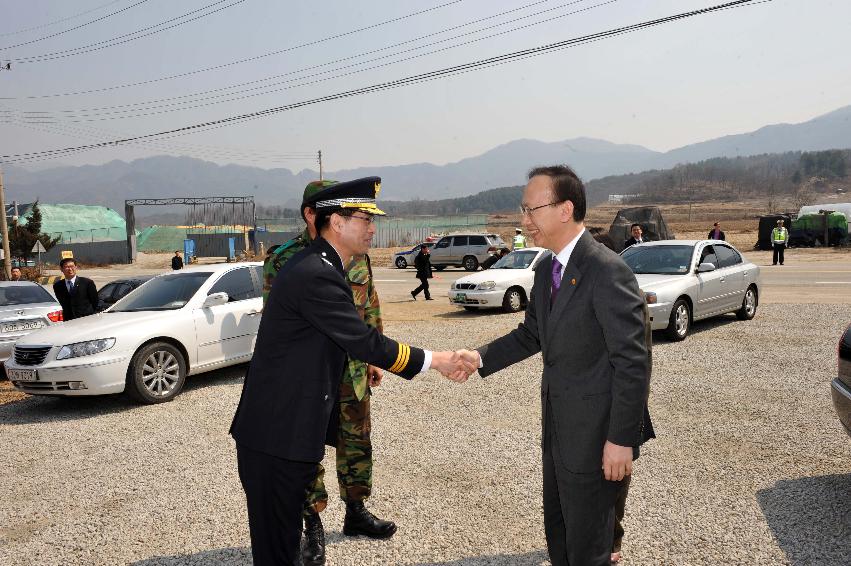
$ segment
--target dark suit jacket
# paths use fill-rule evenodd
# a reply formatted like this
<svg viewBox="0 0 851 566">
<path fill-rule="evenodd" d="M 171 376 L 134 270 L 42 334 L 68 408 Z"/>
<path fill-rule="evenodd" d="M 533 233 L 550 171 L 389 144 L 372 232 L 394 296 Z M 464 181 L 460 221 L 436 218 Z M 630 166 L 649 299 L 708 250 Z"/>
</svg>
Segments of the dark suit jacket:
<svg viewBox="0 0 851 566">
<path fill-rule="evenodd" d="M 623 250 L 629 247 L 638 243 L 638 242 L 635 238 L 631 237 L 625 241 L 623 246 Z M 647 240 L 642 240 L 642 243 L 646 241 Z"/>
<path fill-rule="evenodd" d="M 726 239 L 725 237 L 725 233 L 722 231 L 718 231 L 720 232 L 718 238 L 715 238 L 714 235 L 715 230 L 714 229 L 709 232 L 707 239 L 715 239 L 724 241 Z"/>
<path fill-rule="evenodd" d="M 56 281 L 53 285 L 54 293 L 63 310 L 63 317 L 65 321 L 93 314 L 97 311 L 98 301 L 96 286 L 92 280 L 81 276 L 76 276 L 76 283 L 73 294 L 68 293 L 66 282 L 64 279 Z"/>
<path fill-rule="evenodd" d="M 430 261 L 430 256 L 422 253 L 418 253 L 414 260 L 414 264 L 416 269 L 416 277 L 419 279 L 427 279 L 433 277 L 432 267 Z"/>
<path fill-rule="evenodd" d="M 319 462 L 324 457 L 324 443 L 334 445 L 336 441 L 339 387 L 348 354 L 353 358 L 388 370 L 409 379 L 419 372 L 424 362 L 424 352 L 383 336 L 379 331 L 366 325 L 354 305 L 352 291 L 345 278 L 340 256 L 326 240 L 318 237 L 310 246 L 296 254 L 286 263 L 275 278 L 262 316 L 254 354 L 230 432 L 240 446 L 281 458 L 304 462 Z"/>
<path fill-rule="evenodd" d="M 634 275 L 619 256 L 598 242 L 586 231 L 579 239 L 566 267 L 557 299 L 550 311 L 552 258 L 547 258 L 539 263 L 524 320 L 514 331 L 480 349 L 483 363 L 480 374 L 484 377 L 541 351 L 544 365 L 541 389 L 544 423 L 549 421 L 548 407 L 552 408 L 555 433 L 566 469 L 580 474 L 600 471 L 605 440 L 621 446 L 637 446 L 641 443 L 649 382 L 649 359 L 645 341 L 644 304 Z"/>
</svg>

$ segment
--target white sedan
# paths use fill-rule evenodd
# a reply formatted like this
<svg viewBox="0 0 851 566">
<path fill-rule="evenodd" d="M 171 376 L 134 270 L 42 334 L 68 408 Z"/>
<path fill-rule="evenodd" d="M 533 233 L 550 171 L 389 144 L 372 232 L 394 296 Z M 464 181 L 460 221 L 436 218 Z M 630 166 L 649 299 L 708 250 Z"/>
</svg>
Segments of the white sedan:
<svg viewBox="0 0 851 566">
<path fill-rule="evenodd" d="M 30 394 L 65 395 L 98 395 L 124 392 L 141 403 L 158 403 L 171 400 L 181 391 L 187 376 L 249 361 L 252 357 L 262 309 L 262 264 L 256 262 L 192 267 L 153 278 L 103 312 L 43 329 L 25 336 L 16 343 L 13 356 L 5 364 L 6 375 L 17 389 Z"/>
<path fill-rule="evenodd" d="M 531 247 L 512 252 L 499 260 L 489 269 L 460 278 L 453 283 L 448 293 L 450 303 L 472 311 L 481 308 L 501 308 L 506 312 L 516 312 L 525 307 L 531 294 L 534 278 L 534 269 L 543 258 L 552 253 L 544 248 Z"/>
</svg>

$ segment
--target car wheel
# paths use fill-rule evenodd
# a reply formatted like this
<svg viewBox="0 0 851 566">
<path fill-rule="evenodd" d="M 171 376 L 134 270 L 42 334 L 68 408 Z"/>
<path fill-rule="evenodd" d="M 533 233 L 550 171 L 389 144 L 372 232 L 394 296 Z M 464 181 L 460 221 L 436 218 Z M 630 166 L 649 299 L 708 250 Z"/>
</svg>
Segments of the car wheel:
<svg viewBox="0 0 851 566">
<path fill-rule="evenodd" d="M 395 261 L 395 263 L 396 267 L 400 269 L 404 269 L 407 267 L 407 263 L 404 257 L 398 257 Z"/>
<path fill-rule="evenodd" d="M 446 265 L 433 265 L 433 268 L 437 271 L 442 271 L 445 269 Z"/>
<path fill-rule="evenodd" d="M 463 266 L 466 271 L 475 271 L 478 269 L 479 265 L 478 259 L 474 256 L 466 256 L 463 261 Z"/>
<path fill-rule="evenodd" d="M 510 313 L 518 312 L 522 309 L 523 297 L 523 292 L 518 288 L 514 287 L 507 290 L 502 303 L 502 307 L 505 312 Z"/>
<path fill-rule="evenodd" d="M 739 320 L 751 320 L 755 316 L 758 304 L 758 297 L 757 292 L 754 286 L 749 286 L 746 292 L 741 308 L 736 311 L 736 315 Z"/>
<path fill-rule="evenodd" d="M 688 335 L 691 323 L 691 317 L 690 308 L 688 302 L 683 299 L 679 299 L 674 303 L 669 320 L 669 324 L 665 331 L 667 337 L 674 341 L 681 341 Z"/>
<path fill-rule="evenodd" d="M 184 385 L 186 376 L 186 363 L 182 354 L 175 346 L 164 342 L 153 342 L 142 347 L 134 355 L 129 366 L 125 391 L 130 397 L 139 402 L 147 404 L 152 404 L 170 401 L 179 394 Z"/>
</svg>

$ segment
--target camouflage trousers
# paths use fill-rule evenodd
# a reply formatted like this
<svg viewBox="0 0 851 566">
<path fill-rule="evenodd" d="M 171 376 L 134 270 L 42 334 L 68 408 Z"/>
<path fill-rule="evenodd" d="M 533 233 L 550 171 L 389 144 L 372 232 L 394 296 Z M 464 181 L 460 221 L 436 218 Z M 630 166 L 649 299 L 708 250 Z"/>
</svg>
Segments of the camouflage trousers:
<svg viewBox="0 0 851 566">
<path fill-rule="evenodd" d="M 339 427 L 336 450 L 336 468 L 341 499 L 346 502 L 363 501 L 370 496 L 372 484 L 372 448 L 370 436 L 371 429 L 370 408 L 370 392 L 368 386 L 362 401 L 356 398 L 351 380 L 344 379 L 340 386 L 339 414 Z M 317 477 L 308 488 L 304 513 L 321 513 L 327 507 L 328 495 L 324 482 L 325 468 L 318 463 Z"/>
</svg>

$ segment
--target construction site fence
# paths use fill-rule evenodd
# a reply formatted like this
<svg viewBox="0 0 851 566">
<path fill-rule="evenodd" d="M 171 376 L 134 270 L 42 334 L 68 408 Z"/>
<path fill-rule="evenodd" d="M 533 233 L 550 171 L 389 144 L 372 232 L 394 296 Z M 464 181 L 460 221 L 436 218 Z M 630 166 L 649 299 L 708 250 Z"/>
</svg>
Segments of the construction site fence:
<svg viewBox="0 0 851 566">
<path fill-rule="evenodd" d="M 47 264 L 58 264 L 64 252 L 79 261 L 88 265 L 109 264 L 128 264 L 127 241 L 96 241 L 94 242 L 66 243 L 58 243 L 48 251 L 40 255 L 41 261 Z"/>
<path fill-rule="evenodd" d="M 484 232 L 487 228 L 487 214 L 471 214 L 467 215 L 433 216 L 401 217 L 376 217 L 375 232 L 371 247 L 380 248 L 411 246 L 421 242 L 431 235 L 440 235 L 460 231 Z M 298 233 L 304 230 L 305 224 L 299 219 L 258 219 L 257 224 L 259 229 L 258 234 L 262 234 L 263 230 L 274 233 Z"/>
</svg>

